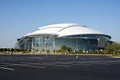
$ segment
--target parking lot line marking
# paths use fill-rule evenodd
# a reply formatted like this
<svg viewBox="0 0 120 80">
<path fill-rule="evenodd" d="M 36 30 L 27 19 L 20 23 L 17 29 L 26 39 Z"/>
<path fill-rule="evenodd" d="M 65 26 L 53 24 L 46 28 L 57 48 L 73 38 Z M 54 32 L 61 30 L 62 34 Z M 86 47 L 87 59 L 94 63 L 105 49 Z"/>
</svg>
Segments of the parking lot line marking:
<svg viewBox="0 0 120 80">
<path fill-rule="evenodd" d="M 0 69 L 2 69 L 14 71 L 15 69 L 4 67 L 0 67 Z"/>
<path fill-rule="evenodd" d="M 58 64 L 60 65 L 56 65 L 54 66 L 66 67 L 70 67 L 70 65 L 62 65 Z"/>
<path fill-rule="evenodd" d="M 36 66 L 24 64 L 10 64 L 8 65 L 20 66 L 30 67 L 37 68 L 42 68 L 43 69 L 47 67 L 42 66 Z"/>
</svg>

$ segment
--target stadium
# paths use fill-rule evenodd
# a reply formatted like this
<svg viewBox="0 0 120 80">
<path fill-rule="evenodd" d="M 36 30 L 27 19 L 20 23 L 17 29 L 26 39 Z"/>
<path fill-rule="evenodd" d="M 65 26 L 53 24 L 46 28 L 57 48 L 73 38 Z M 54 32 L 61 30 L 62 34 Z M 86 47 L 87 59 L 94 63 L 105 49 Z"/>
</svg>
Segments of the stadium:
<svg viewBox="0 0 120 80">
<path fill-rule="evenodd" d="M 62 24 L 55 24 L 51 25 L 43 26 L 37 29 L 37 30 L 27 34 L 24 36 L 18 39 L 17 40 L 17 47 L 21 49 L 33 50 L 37 50 L 41 51 L 43 49 L 52 50 L 50 51 L 54 50 L 61 49 L 59 48 L 63 45 L 65 45 L 72 48 L 74 50 L 91 50 L 104 49 L 110 42 L 111 36 L 108 35 L 95 30 L 87 27 L 88 26 L 82 26 L 78 24 L 72 23 L 66 23 Z"/>
</svg>

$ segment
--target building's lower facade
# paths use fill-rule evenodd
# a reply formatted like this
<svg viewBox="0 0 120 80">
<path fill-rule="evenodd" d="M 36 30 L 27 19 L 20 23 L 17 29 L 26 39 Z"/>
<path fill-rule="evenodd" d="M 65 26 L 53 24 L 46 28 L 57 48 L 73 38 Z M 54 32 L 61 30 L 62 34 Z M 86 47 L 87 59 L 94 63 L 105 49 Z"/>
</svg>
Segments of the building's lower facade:
<svg viewBox="0 0 120 80">
<path fill-rule="evenodd" d="M 65 45 L 72 48 L 74 50 L 90 50 L 103 49 L 108 45 L 111 38 L 110 36 L 97 31 L 83 26 L 81 26 L 77 24 L 54 24 L 56 25 L 52 25 L 41 27 L 37 30 L 31 33 L 30 33 L 23 37 L 17 40 L 18 47 L 21 49 L 34 50 L 42 51 L 44 49 L 52 50 L 56 50 L 61 49 L 59 48 L 63 45 Z"/>
</svg>

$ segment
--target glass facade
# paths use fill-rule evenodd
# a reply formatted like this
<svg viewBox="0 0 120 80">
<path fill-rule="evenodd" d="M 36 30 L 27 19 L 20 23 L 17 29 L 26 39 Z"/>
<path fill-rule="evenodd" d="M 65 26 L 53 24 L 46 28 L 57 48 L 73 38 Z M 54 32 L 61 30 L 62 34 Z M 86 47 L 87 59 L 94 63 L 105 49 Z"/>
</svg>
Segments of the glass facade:
<svg viewBox="0 0 120 80">
<path fill-rule="evenodd" d="M 37 37 L 32 37 L 32 43 L 31 41 L 32 47 L 37 47 L 35 48 L 40 47 L 44 47 L 51 46 L 52 48 L 53 44 L 54 40 L 53 41 L 54 37 L 50 36 L 41 36 Z"/>
<path fill-rule="evenodd" d="M 99 46 L 102 48 L 106 47 L 106 44 L 108 40 L 109 42 L 110 38 L 109 36 L 101 35 L 95 35 L 91 34 L 93 35 L 74 35 L 70 36 L 58 37 L 57 35 L 45 36 L 47 35 L 43 36 L 29 37 L 22 38 L 18 40 L 19 48 L 27 49 L 30 50 L 35 49 L 48 48 L 48 47 L 52 49 L 58 49 L 63 45 L 69 46 L 70 47 L 75 50 L 93 50 L 98 49 Z M 101 44 L 101 42 L 103 43 L 105 44 Z"/>
<path fill-rule="evenodd" d="M 74 39 L 70 38 L 58 38 L 54 41 L 56 42 L 56 47 L 63 46 L 61 45 L 66 45 L 70 47 L 75 50 L 93 50 L 97 48 L 98 40 L 96 39 L 87 39 L 73 38 Z"/>
</svg>

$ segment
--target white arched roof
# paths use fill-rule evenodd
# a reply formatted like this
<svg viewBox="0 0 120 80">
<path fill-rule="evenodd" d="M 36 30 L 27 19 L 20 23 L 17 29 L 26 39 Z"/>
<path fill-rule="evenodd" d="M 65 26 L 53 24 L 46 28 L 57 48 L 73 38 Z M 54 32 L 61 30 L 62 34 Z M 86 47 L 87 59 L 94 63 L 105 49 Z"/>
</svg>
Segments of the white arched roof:
<svg viewBox="0 0 120 80">
<path fill-rule="evenodd" d="M 90 28 L 79 25 L 77 24 L 71 23 L 69 24 L 57 24 L 45 26 L 38 28 L 39 29 L 33 32 L 28 34 L 27 36 L 32 36 L 47 35 L 57 35 L 59 37 L 73 35 L 77 35 L 90 34 L 94 34 L 107 35 L 105 34 Z"/>
</svg>

